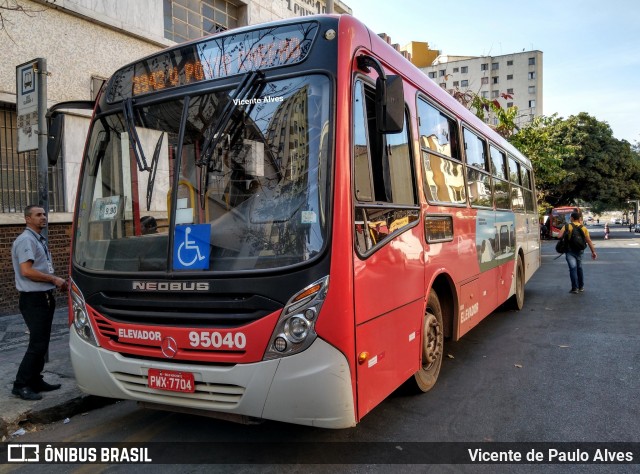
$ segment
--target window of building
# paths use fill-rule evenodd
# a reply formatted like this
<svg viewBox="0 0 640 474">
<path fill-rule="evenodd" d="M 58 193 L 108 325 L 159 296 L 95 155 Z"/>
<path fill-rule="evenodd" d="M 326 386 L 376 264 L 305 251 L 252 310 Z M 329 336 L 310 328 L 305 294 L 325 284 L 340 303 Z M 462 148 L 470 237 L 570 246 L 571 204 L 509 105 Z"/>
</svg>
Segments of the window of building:
<svg viewBox="0 0 640 474">
<path fill-rule="evenodd" d="M 499 68 L 499 63 L 495 62 L 491 64 L 491 69 L 494 70 L 498 70 Z"/>
<path fill-rule="evenodd" d="M 444 89 L 446 89 L 446 82 L 442 82 L 441 84 L 440 82 L 440 87 Z"/>
<path fill-rule="evenodd" d="M 446 69 L 442 70 L 439 70 L 439 76 L 442 77 L 446 76 Z"/>
<path fill-rule="evenodd" d="M 499 82 L 499 78 L 500 77 L 496 76 L 492 78 L 492 83 L 494 84 L 498 84 Z"/>
<path fill-rule="evenodd" d="M 487 85 L 489 82 L 489 78 L 487 77 L 482 77 L 481 80 L 481 84 L 483 85 Z"/>
<path fill-rule="evenodd" d="M 433 71 L 434 72 L 429 72 L 428 74 L 429 78 L 434 79 L 437 77 L 437 72 Z"/>
<path fill-rule="evenodd" d="M 531 80 L 535 79 L 536 78 L 536 74 L 535 71 L 531 71 L 533 72 L 528 72 L 528 79 Z"/>
<path fill-rule="evenodd" d="M 461 73 L 468 73 L 468 66 L 463 66 L 465 67 L 461 67 Z"/>
<path fill-rule="evenodd" d="M 512 95 L 513 93 L 514 95 L 514 89 L 512 88 L 508 88 L 507 91 L 507 93 Z"/>
<path fill-rule="evenodd" d="M 494 98 L 498 98 L 499 96 L 499 91 L 497 90 L 493 90 L 491 94 L 491 97 Z"/>
<path fill-rule="evenodd" d="M 459 87 L 459 81 L 454 81 L 453 83 L 453 87 Z"/>
<path fill-rule="evenodd" d="M 238 26 L 239 8 L 233 1 L 227 0 L 163 0 L 165 37 L 178 43 L 197 38 Z"/>
<path fill-rule="evenodd" d="M 508 76 L 507 74 L 507 80 L 513 80 L 513 74 L 509 74 Z"/>
<path fill-rule="evenodd" d="M 534 100 L 529 100 L 529 102 L 528 103 L 530 108 L 535 108 L 536 104 L 536 101 Z"/>
<path fill-rule="evenodd" d="M 508 60 L 507 62 L 507 66 L 513 66 L 513 60 Z"/>
<path fill-rule="evenodd" d="M 484 98 L 488 98 L 488 91 L 481 91 L 481 97 Z"/>
<path fill-rule="evenodd" d="M 536 58 L 534 57 L 530 57 L 528 60 L 528 64 L 531 65 L 535 65 L 536 63 Z"/>
<path fill-rule="evenodd" d="M 513 107 L 514 105 L 514 103 L 512 102 L 507 102 L 507 108 Z"/>
<path fill-rule="evenodd" d="M 481 66 L 481 71 L 487 71 L 488 69 L 488 63 L 482 63 Z"/>
<path fill-rule="evenodd" d="M 531 94 L 535 94 L 536 90 L 536 87 L 534 86 L 529 86 L 528 88 L 528 92 Z"/>
<path fill-rule="evenodd" d="M 469 85 L 469 81 L 467 80 L 462 80 L 461 83 L 461 87 L 468 87 Z"/>
<path fill-rule="evenodd" d="M 454 67 L 453 69 L 453 73 L 457 73 L 459 72 L 459 68 L 458 67 Z"/>
<path fill-rule="evenodd" d="M 39 203 L 37 159 L 37 151 L 17 153 L 17 117 L 15 105 L 0 103 L 0 213 L 22 213 L 27 205 Z M 56 167 L 48 166 L 48 192 L 49 210 L 55 212 L 65 212 L 64 187 L 63 157 L 59 157 Z"/>
</svg>

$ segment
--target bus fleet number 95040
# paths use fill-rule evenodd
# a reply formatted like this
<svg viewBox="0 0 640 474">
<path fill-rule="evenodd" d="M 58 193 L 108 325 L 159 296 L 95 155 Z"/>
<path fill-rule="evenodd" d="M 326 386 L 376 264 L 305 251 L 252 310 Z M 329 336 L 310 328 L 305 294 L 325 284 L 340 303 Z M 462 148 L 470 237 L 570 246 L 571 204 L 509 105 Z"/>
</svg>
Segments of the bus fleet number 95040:
<svg viewBox="0 0 640 474">
<path fill-rule="evenodd" d="M 209 331 L 191 331 L 189 334 L 190 345 L 195 348 L 209 348 L 220 349 L 222 348 L 232 350 L 236 349 L 239 350 L 246 348 L 246 337 L 244 333 L 240 332 L 230 333 L 232 332 L 221 333 L 217 331 L 207 332 Z"/>
</svg>

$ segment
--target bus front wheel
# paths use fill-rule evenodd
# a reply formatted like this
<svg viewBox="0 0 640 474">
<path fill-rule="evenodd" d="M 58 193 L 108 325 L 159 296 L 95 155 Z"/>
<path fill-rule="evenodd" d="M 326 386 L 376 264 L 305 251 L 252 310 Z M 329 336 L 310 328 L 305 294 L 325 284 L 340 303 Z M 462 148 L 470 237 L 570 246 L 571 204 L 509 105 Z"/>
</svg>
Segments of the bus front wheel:
<svg viewBox="0 0 640 474">
<path fill-rule="evenodd" d="M 431 290 L 428 299 L 425 315 L 423 320 L 422 349 L 422 367 L 414 375 L 415 384 L 420 391 L 426 392 L 434 386 L 438 377 L 442 363 L 444 344 L 443 322 L 442 311 L 438 297 L 434 290 Z"/>
</svg>

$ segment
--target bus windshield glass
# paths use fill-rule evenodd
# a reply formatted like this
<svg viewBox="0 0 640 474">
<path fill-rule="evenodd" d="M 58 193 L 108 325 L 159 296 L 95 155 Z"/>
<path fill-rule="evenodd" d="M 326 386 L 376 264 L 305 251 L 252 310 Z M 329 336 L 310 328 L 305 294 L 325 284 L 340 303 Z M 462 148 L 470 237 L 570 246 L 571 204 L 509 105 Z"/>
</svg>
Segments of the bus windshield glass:
<svg viewBox="0 0 640 474">
<path fill-rule="evenodd" d="M 263 75 L 253 75 L 235 88 L 145 105 L 132 105 L 126 100 L 119 112 L 98 117 L 92 127 L 81 182 L 73 257 L 75 265 L 90 271 L 138 272 L 143 271 L 165 272 L 194 270 L 220 272 L 275 269 L 306 262 L 320 253 L 326 242 L 329 177 L 328 134 L 331 129 L 329 107 L 331 97 L 330 80 L 319 74 L 265 82 Z"/>
</svg>

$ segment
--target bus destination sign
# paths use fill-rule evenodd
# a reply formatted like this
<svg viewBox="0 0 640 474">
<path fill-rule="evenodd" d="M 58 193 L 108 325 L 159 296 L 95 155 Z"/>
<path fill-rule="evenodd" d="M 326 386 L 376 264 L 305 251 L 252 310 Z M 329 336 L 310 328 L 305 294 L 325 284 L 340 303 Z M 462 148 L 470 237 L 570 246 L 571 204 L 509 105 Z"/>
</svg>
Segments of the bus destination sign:
<svg viewBox="0 0 640 474">
<path fill-rule="evenodd" d="M 114 74 L 107 89 L 107 101 L 111 103 L 132 97 L 257 70 L 262 70 L 299 63 L 306 58 L 318 30 L 318 25 L 314 21 L 298 24 L 266 28 L 213 37 L 187 46 L 171 49 L 123 68 Z"/>
</svg>

